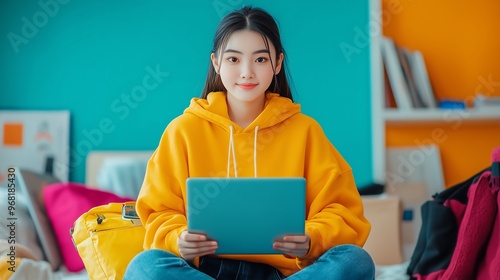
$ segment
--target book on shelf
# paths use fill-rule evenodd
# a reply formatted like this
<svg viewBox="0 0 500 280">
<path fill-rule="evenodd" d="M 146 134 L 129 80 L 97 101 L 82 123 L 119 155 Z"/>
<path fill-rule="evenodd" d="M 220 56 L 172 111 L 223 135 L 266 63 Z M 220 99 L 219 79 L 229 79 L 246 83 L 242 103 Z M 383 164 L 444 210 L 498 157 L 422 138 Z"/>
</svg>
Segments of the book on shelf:
<svg viewBox="0 0 500 280">
<path fill-rule="evenodd" d="M 410 51 L 408 50 L 406 54 L 411 70 L 415 84 L 417 92 L 419 96 L 425 107 L 430 108 L 437 108 L 438 103 L 435 96 L 430 80 L 428 73 L 426 64 L 422 52 L 419 50 Z"/>
<path fill-rule="evenodd" d="M 411 52 L 407 49 L 396 45 L 396 47 L 404 76 L 408 86 L 408 90 L 414 108 L 422 108 L 427 107 L 422 100 L 417 88 L 416 83 L 412 69 L 410 65 L 410 60 Z"/>
<path fill-rule="evenodd" d="M 384 88 L 385 104 L 385 108 L 397 108 L 396 102 L 394 96 L 394 94 L 390 85 L 390 82 L 388 77 L 387 70 L 385 65 L 383 65 L 384 73 Z"/>
<path fill-rule="evenodd" d="M 409 110 L 413 108 L 407 83 L 403 73 L 396 46 L 394 42 L 391 38 L 386 37 L 382 37 L 382 47 L 381 45 L 383 63 L 386 67 L 391 89 L 394 95 L 397 107 L 400 110 Z"/>
</svg>

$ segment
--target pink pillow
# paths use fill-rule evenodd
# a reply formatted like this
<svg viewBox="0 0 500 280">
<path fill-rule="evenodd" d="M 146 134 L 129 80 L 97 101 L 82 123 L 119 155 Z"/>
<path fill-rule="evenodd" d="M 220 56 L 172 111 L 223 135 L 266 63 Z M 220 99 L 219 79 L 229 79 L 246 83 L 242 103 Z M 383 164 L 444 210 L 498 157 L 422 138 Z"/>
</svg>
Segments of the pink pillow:
<svg viewBox="0 0 500 280">
<path fill-rule="evenodd" d="M 87 187 L 84 185 L 76 183 L 55 183 L 44 188 L 43 194 L 47 215 L 52 225 L 53 230 L 59 246 L 63 262 L 69 272 L 77 272 L 83 270 L 85 267 L 72 241 L 70 233 L 70 229 L 75 221 L 84 213 L 94 207 L 114 202 L 119 202 L 134 201 L 135 199 L 121 197 L 109 192 Z"/>
</svg>

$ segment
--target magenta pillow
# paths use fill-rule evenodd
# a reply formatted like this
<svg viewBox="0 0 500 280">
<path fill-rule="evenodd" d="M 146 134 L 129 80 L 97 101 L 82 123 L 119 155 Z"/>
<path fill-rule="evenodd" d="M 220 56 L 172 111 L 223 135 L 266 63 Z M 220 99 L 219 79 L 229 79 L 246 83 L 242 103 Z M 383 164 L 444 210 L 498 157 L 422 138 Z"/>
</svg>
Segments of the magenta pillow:
<svg viewBox="0 0 500 280">
<path fill-rule="evenodd" d="M 68 271 L 73 272 L 82 271 L 85 267 L 72 241 L 70 233 L 70 229 L 75 221 L 84 213 L 94 207 L 114 202 L 121 202 L 132 201 L 136 199 L 121 197 L 106 191 L 90 188 L 78 183 L 55 183 L 44 188 L 43 194 L 47 215 L 51 223 L 61 254 L 62 260 Z"/>
</svg>

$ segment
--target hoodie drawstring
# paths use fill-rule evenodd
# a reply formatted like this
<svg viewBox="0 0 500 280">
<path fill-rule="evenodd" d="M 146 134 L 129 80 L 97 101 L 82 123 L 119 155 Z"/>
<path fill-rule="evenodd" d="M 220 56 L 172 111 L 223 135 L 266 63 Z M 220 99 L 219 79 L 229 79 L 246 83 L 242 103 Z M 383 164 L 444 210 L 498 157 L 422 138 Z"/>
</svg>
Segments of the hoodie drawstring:
<svg viewBox="0 0 500 280">
<path fill-rule="evenodd" d="M 254 177 L 257 177 L 257 148 L 256 150 L 257 144 L 257 138 L 259 126 L 257 126 L 255 127 L 254 138 Z"/>
<path fill-rule="evenodd" d="M 231 124 L 229 127 L 230 132 L 230 136 L 228 148 L 228 152 L 227 171 L 227 177 L 231 176 L 230 175 L 230 169 L 231 153 L 232 155 L 235 177 L 238 177 L 237 168 L 237 163 L 234 144 L 234 138 L 233 127 Z M 257 142 L 257 138 L 259 126 L 255 126 L 254 137 L 254 151 L 253 155 L 254 163 L 254 177 L 257 177 L 257 148 L 256 150 Z"/>
<path fill-rule="evenodd" d="M 237 165 L 235 152 L 234 148 L 234 144 L 233 127 L 232 125 L 229 126 L 230 130 L 230 137 L 228 151 L 228 156 L 227 173 L 227 177 L 229 177 L 230 167 L 230 162 L 231 152 L 233 156 L 233 163 L 234 167 L 235 177 L 238 177 L 237 170 Z"/>
</svg>

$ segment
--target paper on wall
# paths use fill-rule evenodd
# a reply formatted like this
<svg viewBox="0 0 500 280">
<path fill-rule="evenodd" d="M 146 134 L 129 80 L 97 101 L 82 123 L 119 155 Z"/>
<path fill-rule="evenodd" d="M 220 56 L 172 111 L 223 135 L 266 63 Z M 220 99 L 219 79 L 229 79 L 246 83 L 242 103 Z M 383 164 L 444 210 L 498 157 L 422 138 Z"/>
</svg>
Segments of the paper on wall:
<svg viewBox="0 0 500 280">
<path fill-rule="evenodd" d="M 52 175 L 62 181 L 68 181 L 69 165 L 69 121 L 70 115 L 69 111 L 50 111 L 0 110 L 0 185 L 5 184 L 7 174 L 9 166 L 14 166 L 39 173 Z"/>
</svg>

